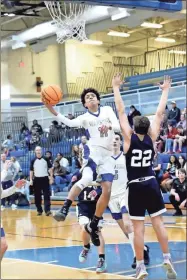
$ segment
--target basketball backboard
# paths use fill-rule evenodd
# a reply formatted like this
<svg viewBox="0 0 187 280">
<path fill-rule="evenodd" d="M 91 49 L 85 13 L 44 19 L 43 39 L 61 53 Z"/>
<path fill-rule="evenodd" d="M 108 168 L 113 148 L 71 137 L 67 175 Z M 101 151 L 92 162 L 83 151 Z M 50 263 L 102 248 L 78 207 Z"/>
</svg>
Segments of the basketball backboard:
<svg viewBox="0 0 187 280">
<path fill-rule="evenodd" d="M 137 1 L 131 0 L 133 1 L 121 0 L 88 0 L 84 1 L 80 0 L 76 0 L 72 2 L 79 2 L 88 4 L 93 5 L 102 5 L 119 7 L 126 8 L 135 8 L 142 9 L 161 10 L 169 11 L 171 12 L 178 11 L 182 10 L 182 0 L 151 0 L 141 1 Z"/>
</svg>

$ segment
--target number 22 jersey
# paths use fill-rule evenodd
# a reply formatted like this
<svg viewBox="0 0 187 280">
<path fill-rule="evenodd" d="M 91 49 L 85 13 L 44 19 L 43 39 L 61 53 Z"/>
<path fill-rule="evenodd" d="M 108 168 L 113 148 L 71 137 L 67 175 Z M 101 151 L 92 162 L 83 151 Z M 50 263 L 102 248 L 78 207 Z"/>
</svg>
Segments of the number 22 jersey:
<svg viewBox="0 0 187 280">
<path fill-rule="evenodd" d="M 141 178 L 152 176 L 155 176 L 155 173 L 153 169 L 153 161 L 155 153 L 153 143 L 151 138 L 149 135 L 145 135 L 143 140 L 141 141 L 135 133 L 134 132 L 131 136 L 131 140 L 129 149 L 127 153 L 126 154 L 126 161 L 127 173 L 128 181 L 131 181 L 136 179 Z"/>
</svg>

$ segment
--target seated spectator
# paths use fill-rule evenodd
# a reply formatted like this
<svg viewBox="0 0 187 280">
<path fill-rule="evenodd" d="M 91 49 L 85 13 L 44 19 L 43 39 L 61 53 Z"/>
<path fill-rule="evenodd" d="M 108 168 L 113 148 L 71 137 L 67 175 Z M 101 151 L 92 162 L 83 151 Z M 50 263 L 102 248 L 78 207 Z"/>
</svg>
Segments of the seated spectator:
<svg viewBox="0 0 187 280">
<path fill-rule="evenodd" d="M 69 163 L 68 159 L 65 158 L 62 153 L 58 153 L 57 156 L 56 160 L 59 161 L 60 165 L 61 166 L 65 168 L 68 173 L 70 170 Z"/>
<path fill-rule="evenodd" d="M 174 207 L 176 211 L 173 215 L 174 216 L 181 216 L 183 215 L 181 210 L 180 207 L 182 203 L 186 200 L 187 185 L 186 170 L 184 169 L 180 169 L 178 174 L 178 178 L 177 178 L 173 181 L 172 188 L 170 192 L 170 196 L 169 198 L 171 203 Z"/>
<path fill-rule="evenodd" d="M 178 168 L 176 170 L 176 174 L 175 172 L 176 176 L 177 177 L 178 177 L 178 173 L 179 169 L 182 169 L 180 168 L 187 170 L 187 163 L 186 159 L 182 156 L 180 155 L 178 158 Z"/>
<path fill-rule="evenodd" d="M 165 142 L 165 153 L 171 154 L 172 152 L 172 148 L 173 142 L 175 138 L 175 137 L 177 134 L 178 133 L 176 128 L 175 127 L 174 128 L 172 124 L 168 124 L 168 131 L 166 137 L 167 135 Z"/>
<path fill-rule="evenodd" d="M 178 126 L 177 131 L 178 132 L 176 136 L 175 134 L 175 138 L 173 144 L 173 150 L 174 154 L 175 152 L 180 153 L 182 152 L 182 146 L 187 144 L 187 131 L 183 129 L 183 127 L 182 126 Z M 178 143 L 178 149 L 176 152 L 177 145 Z"/>
<path fill-rule="evenodd" d="M 22 171 L 21 168 L 20 164 L 16 158 L 17 157 L 12 156 L 10 159 L 13 163 L 14 166 L 16 170 L 16 174 L 14 179 L 15 181 L 18 180 L 19 176 L 19 173 Z"/>
<path fill-rule="evenodd" d="M 160 128 L 160 132 L 155 142 L 155 151 L 159 153 L 163 153 L 162 152 L 164 146 L 164 142 L 166 139 L 166 135 L 165 135 L 163 130 Z"/>
<path fill-rule="evenodd" d="M 59 142 L 60 140 L 60 136 L 61 126 L 59 125 L 57 121 L 52 121 L 52 122 L 49 128 L 49 135 L 48 139 L 51 143 L 55 142 Z"/>
<path fill-rule="evenodd" d="M 184 108 L 182 111 L 182 115 L 183 113 L 186 117 L 187 112 L 187 108 Z"/>
<path fill-rule="evenodd" d="M 73 115 L 74 114 L 68 113 L 68 116 L 67 117 L 71 120 L 75 118 Z"/>
<path fill-rule="evenodd" d="M 162 135 L 166 135 L 168 130 L 168 119 L 167 114 L 164 113 L 162 116 L 162 119 L 160 127 L 161 133 Z"/>
<path fill-rule="evenodd" d="M 22 140 L 24 140 L 25 136 L 29 131 L 28 127 L 24 124 L 26 123 L 21 123 L 20 133 L 19 138 L 20 142 Z"/>
<path fill-rule="evenodd" d="M 9 135 L 7 135 L 7 139 L 2 143 L 2 147 L 8 149 L 6 150 L 11 151 L 15 149 L 15 145 L 13 141 L 12 137 L 9 133 Z"/>
<path fill-rule="evenodd" d="M 141 116 L 141 113 L 136 109 L 137 108 L 133 105 L 130 106 L 130 111 L 128 115 L 128 120 L 131 127 L 133 126 L 133 118 L 136 116 Z"/>
<path fill-rule="evenodd" d="M 7 157 L 6 154 L 2 153 L 4 154 L 1 154 L 1 173 L 3 171 L 6 164 Z"/>
<path fill-rule="evenodd" d="M 27 206 L 31 204 L 30 197 L 30 182 L 28 181 L 26 176 L 21 175 L 20 178 L 20 179 L 24 179 L 26 182 L 24 186 L 20 189 L 15 190 L 17 191 L 10 197 L 10 199 L 12 209 L 16 209 L 18 205 L 19 206 Z M 17 205 L 16 203 L 17 200 Z"/>
<path fill-rule="evenodd" d="M 37 120 L 33 120 L 33 124 L 31 128 L 31 132 L 33 129 L 38 133 L 39 133 L 40 136 L 43 132 L 42 126 L 40 124 L 39 125 Z"/>
<path fill-rule="evenodd" d="M 79 151 L 80 153 L 83 148 L 83 145 L 87 143 L 87 137 L 86 136 L 82 136 L 81 139 L 81 144 L 80 142 L 78 149 L 79 147 Z"/>
<path fill-rule="evenodd" d="M 179 128 L 177 127 L 182 126 L 185 131 L 187 128 L 186 123 L 186 119 L 185 114 L 181 114 L 180 121 L 178 122 L 176 127 Z"/>
<path fill-rule="evenodd" d="M 156 176 L 156 178 L 159 184 L 160 184 L 160 183 L 162 179 L 163 174 L 162 165 L 162 160 L 160 156 L 159 156 L 157 152 L 156 151 L 153 162 L 153 166 Z"/>
<path fill-rule="evenodd" d="M 54 181 L 57 187 L 57 190 L 56 191 L 54 190 L 55 192 L 58 191 L 63 191 L 63 190 L 65 186 L 61 186 L 61 184 L 70 183 L 71 179 L 71 175 L 68 175 L 67 172 L 66 168 L 65 168 L 62 166 L 61 166 L 59 161 L 57 160 L 55 160 L 54 163 L 53 171 Z"/>
<path fill-rule="evenodd" d="M 181 114 L 180 110 L 177 106 L 176 102 L 175 101 L 171 101 L 171 104 L 172 108 L 173 109 L 169 110 L 168 116 L 168 120 L 174 127 L 180 120 L 180 114 Z"/>
<path fill-rule="evenodd" d="M 52 152 L 50 151 L 46 151 L 45 153 L 45 157 L 49 160 L 52 165 L 53 165 L 53 159 Z"/>
<path fill-rule="evenodd" d="M 82 150 L 79 151 L 79 147 L 77 145 L 73 145 L 72 148 L 72 173 L 74 173 L 80 169 L 81 167 L 81 158 L 79 157 L 82 157 Z"/>
<path fill-rule="evenodd" d="M 162 187 L 166 192 L 171 189 L 171 184 L 173 180 L 175 177 L 176 169 L 178 168 L 179 164 L 178 160 L 176 156 L 172 155 L 169 160 L 169 162 L 165 171 L 163 175 L 161 185 Z"/>
<path fill-rule="evenodd" d="M 2 182 L 1 182 L 3 190 L 5 190 L 13 186 L 13 182 L 15 178 L 16 174 L 16 169 L 13 163 L 14 162 L 8 161 L 8 169 L 6 175 L 6 176 Z M 1 200 L 1 203 L 2 209 L 5 205 L 6 199 L 5 198 Z M 11 196 L 7 198 L 8 203 L 10 202 Z M 1 159 L 2 161 L 2 156 Z"/>
<path fill-rule="evenodd" d="M 35 149 L 35 148 L 38 144 L 39 146 L 40 138 L 39 132 L 38 132 L 34 129 L 32 129 L 31 134 L 32 132 L 30 142 L 30 147 L 31 149 Z"/>
</svg>

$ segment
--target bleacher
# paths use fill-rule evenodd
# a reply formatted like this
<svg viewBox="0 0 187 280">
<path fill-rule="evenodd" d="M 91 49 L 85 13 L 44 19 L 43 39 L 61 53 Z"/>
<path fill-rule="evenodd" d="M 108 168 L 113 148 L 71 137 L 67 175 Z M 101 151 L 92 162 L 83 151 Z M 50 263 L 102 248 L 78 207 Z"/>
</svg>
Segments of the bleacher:
<svg viewBox="0 0 187 280">
<path fill-rule="evenodd" d="M 168 75 L 172 77 L 172 80 L 174 83 L 182 81 L 185 81 L 187 76 L 186 67 L 185 65 L 184 67 L 182 67 L 172 68 L 160 71 L 154 72 L 128 77 L 125 79 L 125 83 L 122 85 L 121 89 L 122 91 L 126 89 L 128 87 L 129 90 L 147 88 L 145 87 L 150 87 L 154 86 L 159 82 L 163 80 L 164 75 Z"/>
</svg>

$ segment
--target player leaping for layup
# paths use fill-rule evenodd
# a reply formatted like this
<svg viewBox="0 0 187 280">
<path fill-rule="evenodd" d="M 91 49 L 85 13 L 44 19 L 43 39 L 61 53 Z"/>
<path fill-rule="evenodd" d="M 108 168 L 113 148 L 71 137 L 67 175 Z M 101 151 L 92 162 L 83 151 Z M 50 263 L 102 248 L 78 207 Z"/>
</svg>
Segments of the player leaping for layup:
<svg viewBox="0 0 187 280">
<path fill-rule="evenodd" d="M 97 166 L 97 171 L 100 176 L 101 174 L 101 180 L 102 194 L 98 200 L 95 215 L 93 219 L 89 224 L 85 226 L 86 231 L 91 235 L 92 241 L 94 245 L 99 246 L 100 244 L 98 230 L 98 223 L 103 214 L 103 213 L 107 206 L 110 198 L 111 191 L 111 187 L 114 175 L 114 166 L 115 162 L 113 158 L 111 157 L 112 153 L 112 143 L 114 135 L 114 131 L 119 131 L 120 129 L 119 123 L 116 116 L 111 107 L 105 106 L 100 108 L 100 98 L 99 94 L 95 89 L 89 88 L 90 89 L 85 89 L 81 95 L 81 100 L 84 107 L 88 109 L 86 113 L 76 118 L 77 119 L 70 120 L 61 114 L 56 112 L 51 105 L 45 104 L 49 111 L 56 116 L 59 121 L 70 127 L 83 127 L 87 130 L 89 137 L 90 158 Z M 75 198 L 79 195 L 82 190 L 90 184 L 93 180 L 92 176 L 87 180 L 86 184 L 82 185 L 81 188 L 75 184 L 69 193 L 68 198 L 65 202 L 63 207 L 55 214 L 54 218 L 58 221 L 64 221 L 68 213 L 70 207 Z"/>
<path fill-rule="evenodd" d="M 170 279 L 176 279 L 176 274 L 171 259 L 168 246 L 168 236 L 162 220 L 161 214 L 166 211 L 162 195 L 154 173 L 152 164 L 154 156 L 154 143 L 158 136 L 163 113 L 164 113 L 167 102 L 169 90 L 171 86 L 171 81 L 170 77 L 164 77 L 164 82 L 160 87 L 162 91 L 160 102 L 157 109 L 155 117 L 151 126 L 148 118 L 143 116 L 134 118 L 134 133 L 129 125 L 123 101 L 119 89 L 122 82 L 120 74 L 117 74 L 112 81 L 116 106 L 119 116 L 123 136 L 125 140 L 124 145 L 124 152 L 126 155 L 126 161 L 128 181 L 128 211 L 134 227 L 134 243 L 137 263 L 136 274 L 136 279 L 144 279 L 148 274 L 145 267 L 143 255 L 144 249 L 144 227 L 145 211 L 147 210 L 151 218 L 152 224 L 156 234 L 162 250 L 164 260 L 163 265 L 167 272 L 167 277 Z"/>
</svg>

